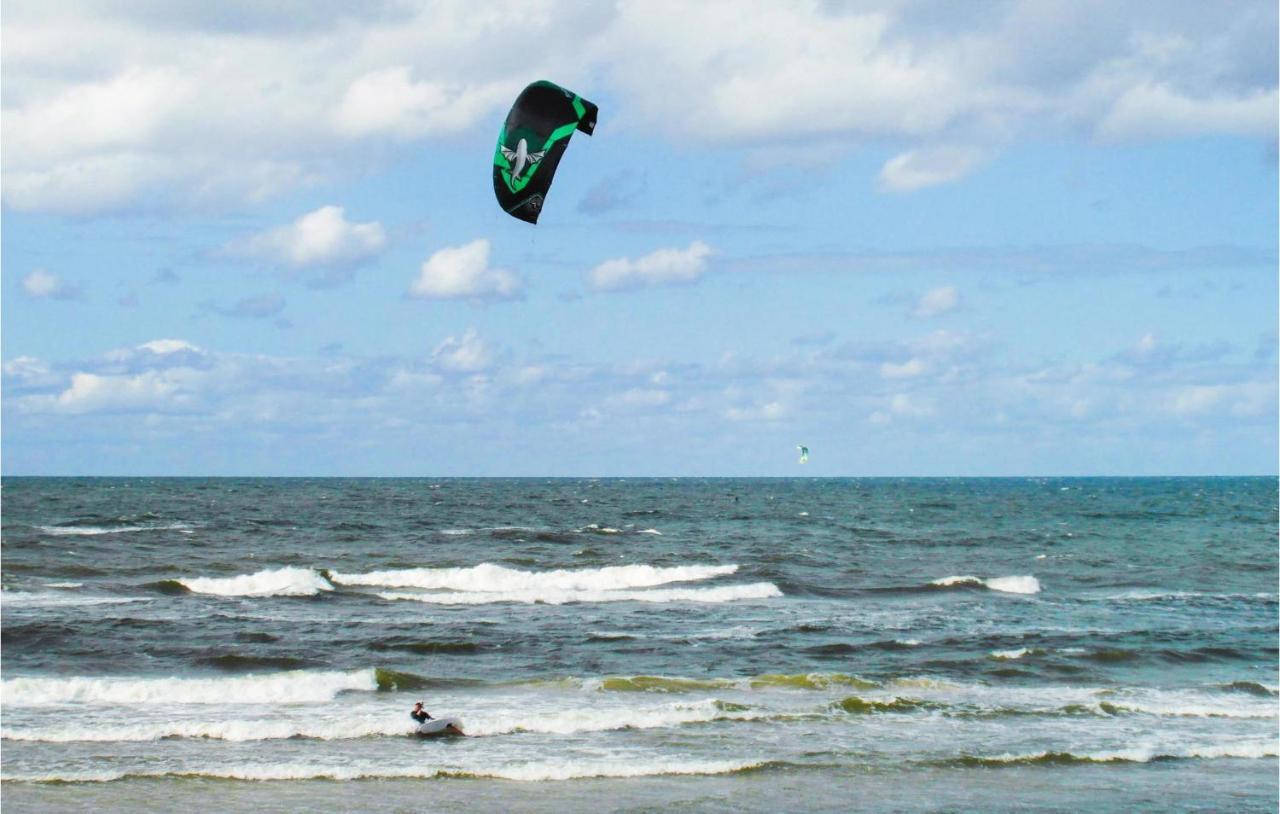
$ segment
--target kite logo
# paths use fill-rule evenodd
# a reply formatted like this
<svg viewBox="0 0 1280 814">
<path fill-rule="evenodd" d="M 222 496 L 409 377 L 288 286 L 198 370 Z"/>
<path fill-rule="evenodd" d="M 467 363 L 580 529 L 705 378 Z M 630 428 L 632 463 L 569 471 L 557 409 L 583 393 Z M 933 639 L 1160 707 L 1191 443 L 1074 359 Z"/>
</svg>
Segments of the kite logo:
<svg viewBox="0 0 1280 814">
<path fill-rule="evenodd" d="M 501 146 L 501 151 L 506 160 L 511 163 L 511 184 L 514 190 L 516 184 L 522 180 L 521 175 L 527 167 L 531 172 L 546 155 L 546 149 L 532 153 L 528 152 L 528 141 L 524 138 L 520 138 L 514 150 Z"/>
</svg>

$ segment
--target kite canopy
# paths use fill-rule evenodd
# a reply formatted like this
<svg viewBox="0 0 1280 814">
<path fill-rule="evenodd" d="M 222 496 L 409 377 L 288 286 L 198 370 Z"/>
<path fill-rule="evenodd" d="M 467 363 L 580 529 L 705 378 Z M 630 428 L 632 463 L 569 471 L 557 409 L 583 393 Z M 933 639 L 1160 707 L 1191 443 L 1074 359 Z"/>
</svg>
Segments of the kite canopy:
<svg viewBox="0 0 1280 814">
<path fill-rule="evenodd" d="M 530 223 L 537 222 L 558 164 L 575 129 L 591 135 L 596 123 L 598 108 L 574 93 L 547 81 L 538 81 L 525 88 L 517 98 L 504 123 L 495 152 L 493 178 L 496 197 L 503 209 L 513 216 Z"/>
<path fill-rule="evenodd" d="M 808 463 L 809 453 L 807 446 L 801 445 L 797 445 L 797 449 L 800 454 L 798 463 L 803 464 Z"/>
</svg>

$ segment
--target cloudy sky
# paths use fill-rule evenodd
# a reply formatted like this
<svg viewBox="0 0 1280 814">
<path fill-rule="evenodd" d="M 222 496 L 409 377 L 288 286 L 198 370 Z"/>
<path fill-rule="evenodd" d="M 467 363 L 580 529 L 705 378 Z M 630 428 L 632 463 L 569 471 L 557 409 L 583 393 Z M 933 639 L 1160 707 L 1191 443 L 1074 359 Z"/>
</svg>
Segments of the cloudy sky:
<svg viewBox="0 0 1280 814">
<path fill-rule="evenodd" d="M 1277 18 L 1275 2 L 1091 2 L 1084 0 L 773 2 L 243 2 L 7 0 L 3 32 L 3 469 L 6 474 L 603 475 L 939 475 L 1276 473 L 1277 461 Z M 491 162 L 499 125 L 519 89 L 546 77 L 600 105 L 595 134 L 574 136 L 536 228 L 503 214 L 492 197 Z"/>
</svg>

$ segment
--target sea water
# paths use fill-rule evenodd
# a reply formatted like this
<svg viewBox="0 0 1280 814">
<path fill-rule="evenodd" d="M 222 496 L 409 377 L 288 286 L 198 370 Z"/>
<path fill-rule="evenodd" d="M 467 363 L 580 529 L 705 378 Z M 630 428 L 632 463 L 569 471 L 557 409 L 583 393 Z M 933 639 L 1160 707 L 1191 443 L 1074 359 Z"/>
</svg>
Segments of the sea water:
<svg viewBox="0 0 1280 814">
<path fill-rule="evenodd" d="M 1073 479 L 5 479 L 3 485 L 2 793 L 5 810 L 359 810 L 582 811 L 1275 810 L 1277 805 L 1277 481 L 1273 478 Z M 416 739 L 408 712 L 418 699 L 433 713 L 461 716 L 469 738 Z"/>
</svg>

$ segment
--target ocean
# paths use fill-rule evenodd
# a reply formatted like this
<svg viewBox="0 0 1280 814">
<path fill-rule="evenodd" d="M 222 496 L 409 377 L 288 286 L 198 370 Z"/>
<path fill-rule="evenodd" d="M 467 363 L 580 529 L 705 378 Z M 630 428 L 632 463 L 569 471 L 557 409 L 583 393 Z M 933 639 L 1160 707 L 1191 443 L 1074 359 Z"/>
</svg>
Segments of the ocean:
<svg viewBox="0 0 1280 814">
<path fill-rule="evenodd" d="M 138 810 L 591 812 L 882 811 L 1276 811 L 1278 802 L 1277 480 L 1273 478 L 742 479 L 482 479 L 16 478 L 3 479 L 1 794 L 5 812 Z M 408 710 L 419 699 L 433 714 L 460 716 L 468 738 L 416 738 Z"/>
</svg>

